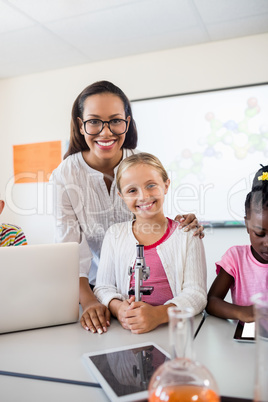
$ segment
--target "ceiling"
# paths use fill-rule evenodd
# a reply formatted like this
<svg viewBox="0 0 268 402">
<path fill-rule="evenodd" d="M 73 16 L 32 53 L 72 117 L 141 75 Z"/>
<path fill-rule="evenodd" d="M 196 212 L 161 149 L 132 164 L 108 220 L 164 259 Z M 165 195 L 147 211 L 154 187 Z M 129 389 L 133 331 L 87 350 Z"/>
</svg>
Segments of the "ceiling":
<svg viewBox="0 0 268 402">
<path fill-rule="evenodd" d="M 0 78 L 10 77 L 104 60 L 138 54 L 157 51 L 263 33 L 268 32 L 268 0 L 0 0 Z"/>
</svg>

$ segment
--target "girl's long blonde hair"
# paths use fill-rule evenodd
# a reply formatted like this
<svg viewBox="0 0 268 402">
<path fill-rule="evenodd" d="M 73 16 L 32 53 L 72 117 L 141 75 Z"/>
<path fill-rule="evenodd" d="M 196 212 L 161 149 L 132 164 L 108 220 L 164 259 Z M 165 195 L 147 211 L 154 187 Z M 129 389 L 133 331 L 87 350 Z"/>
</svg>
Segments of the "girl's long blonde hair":
<svg viewBox="0 0 268 402">
<path fill-rule="evenodd" d="M 124 159 L 120 164 L 117 171 L 116 180 L 117 187 L 119 192 L 121 193 L 121 188 L 120 183 L 122 176 L 127 169 L 133 166 L 143 164 L 151 166 L 160 173 L 161 177 L 165 183 L 169 178 L 167 173 L 165 169 L 159 159 L 155 156 L 149 153 L 141 152 L 143 153 L 140 153 L 134 154 Z"/>
</svg>

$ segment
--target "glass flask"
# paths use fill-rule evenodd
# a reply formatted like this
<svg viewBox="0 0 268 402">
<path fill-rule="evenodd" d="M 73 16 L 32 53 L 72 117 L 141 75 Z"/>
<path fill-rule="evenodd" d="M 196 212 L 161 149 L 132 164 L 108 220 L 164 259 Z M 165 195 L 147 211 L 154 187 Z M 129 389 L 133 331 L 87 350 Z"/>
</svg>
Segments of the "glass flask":
<svg viewBox="0 0 268 402">
<path fill-rule="evenodd" d="M 182 402 L 219 402 L 220 400 L 218 388 L 214 378 L 207 368 L 195 360 L 193 346 L 193 310 L 189 308 L 183 309 L 176 307 L 171 307 L 168 309 L 169 319 L 169 329 L 171 352 L 171 360 L 164 363 L 156 370 L 151 379 L 149 385 L 149 402 Z"/>
<path fill-rule="evenodd" d="M 259 293 L 251 297 L 254 306 L 255 320 L 256 343 L 256 347 L 255 366 L 256 367 L 255 374 L 255 383 L 254 398 L 254 402 L 268 402 L 268 292 L 264 293 Z"/>
</svg>

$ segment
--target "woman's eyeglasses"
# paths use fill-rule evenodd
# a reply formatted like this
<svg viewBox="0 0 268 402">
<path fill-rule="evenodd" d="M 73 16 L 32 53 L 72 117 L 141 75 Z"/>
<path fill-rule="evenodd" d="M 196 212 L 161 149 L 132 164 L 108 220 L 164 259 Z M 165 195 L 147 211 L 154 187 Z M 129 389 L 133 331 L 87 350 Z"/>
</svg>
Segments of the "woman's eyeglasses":
<svg viewBox="0 0 268 402">
<path fill-rule="evenodd" d="M 91 120 L 83 121 L 83 123 L 85 132 L 89 135 L 97 135 L 101 133 L 103 129 L 105 124 L 107 123 L 109 130 L 113 133 L 111 134 L 120 135 L 126 133 L 128 124 L 128 120 L 120 119 L 112 119 L 109 121 L 103 121 L 99 119 L 89 119 Z"/>
</svg>

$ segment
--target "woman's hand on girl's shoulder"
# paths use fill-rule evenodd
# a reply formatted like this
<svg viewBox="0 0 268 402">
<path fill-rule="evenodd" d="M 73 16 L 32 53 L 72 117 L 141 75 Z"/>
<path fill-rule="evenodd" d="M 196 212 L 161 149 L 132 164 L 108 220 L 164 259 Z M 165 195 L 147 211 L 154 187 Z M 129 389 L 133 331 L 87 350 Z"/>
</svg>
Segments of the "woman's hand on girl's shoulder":
<svg viewBox="0 0 268 402">
<path fill-rule="evenodd" d="M 107 308 L 107 307 L 97 301 L 92 303 L 84 310 L 80 320 L 81 324 L 83 328 L 93 333 L 98 332 L 96 333 L 102 334 L 103 332 L 107 332 L 107 327 L 111 326 L 110 325 L 110 312 Z"/>
<path fill-rule="evenodd" d="M 194 233 L 192 234 L 195 236 L 199 236 L 200 239 L 204 238 L 205 234 L 204 232 L 204 228 L 201 224 L 200 226 L 195 214 L 190 213 L 192 214 L 181 215 L 177 215 L 175 218 L 175 220 L 179 222 L 181 228 L 186 228 L 183 230 L 188 231 L 192 229 L 196 229 Z"/>
</svg>

